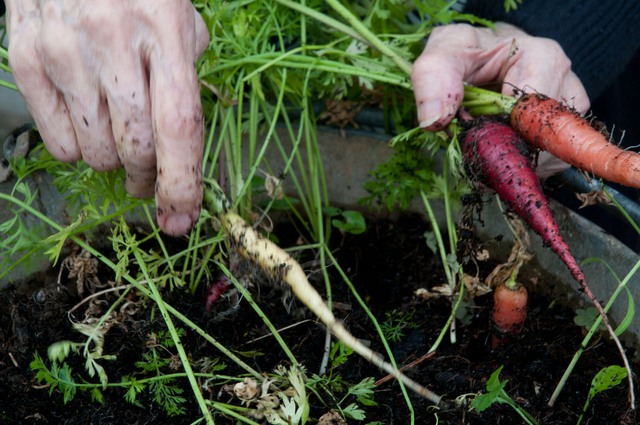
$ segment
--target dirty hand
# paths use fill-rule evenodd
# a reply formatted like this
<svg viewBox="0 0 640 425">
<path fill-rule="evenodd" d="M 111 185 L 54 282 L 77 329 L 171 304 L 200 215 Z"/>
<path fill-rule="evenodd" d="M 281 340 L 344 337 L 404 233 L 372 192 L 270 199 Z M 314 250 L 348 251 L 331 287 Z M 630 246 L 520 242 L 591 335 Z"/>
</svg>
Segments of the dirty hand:
<svg viewBox="0 0 640 425">
<path fill-rule="evenodd" d="M 578 77 L 571 70 L 571 62 L 558 43 L 550 39 L 530 36 L 518 28 L 507 23 L 495 23 L 495 29 L 473 27 L 467 24 L 455 24 L 435 28 L 429 37 L 426 47 L 413 66 L 412 79 L 420 126 L 429 130 L 439 130 L 446 126 L 455 115 L 463 98 L 464 82 L 479 86 L 496 85 L 504 94 L 512 95 L 515 89 L 538 92 L 567 103 L 583 114 L 589 109 L 590 103 L 586 91 Z M 542 152 L 539 160 L 537 172 L 539 176 L 546 177 L 567 168 L 567 164 Z"/>
<path fill-rule="evenodd" d="M 209 34 L 203 21 L 188 0 L 134 0 L 122 1 L 100 0 L 10 0 L 6 2 L 9 39 L 9 60 L 15 79 L 49 151 L 58 160 L 70 162 L 82 159 L 92 168 L 101 171 L 124 167 L 126 171 L 126 189 L 132 196 L 141 197 L 156 195 L 158 222 L 163 231 L 174 236 L 189 231 L 199 214 L 202 200 L 203 123 L 198 82 L 194 64 L 209 43 Z"/>
<path fill-rule="evenodd" d="M 463 82 L 481 86 L 498 83 L 503 94 L 512 95 L 515 88 L 531 92 L 535 91 L 566 102 L 582 113 L 590 107 L 589 99 L 581 82 L 571 70 L 571 63 L 558 43 L 550 39 L 531 36 L 510 24 L 496 22 L 494 30 L 487 28 L 478 28 L 465 24 L 448 25 L 435 28 L 429 38 L 425 49 L 413 66 L 412 79 L 420 125 L 429 130 L 438 130 L 446 126 L 455 115 L 463 96 Z"/>
</svg>

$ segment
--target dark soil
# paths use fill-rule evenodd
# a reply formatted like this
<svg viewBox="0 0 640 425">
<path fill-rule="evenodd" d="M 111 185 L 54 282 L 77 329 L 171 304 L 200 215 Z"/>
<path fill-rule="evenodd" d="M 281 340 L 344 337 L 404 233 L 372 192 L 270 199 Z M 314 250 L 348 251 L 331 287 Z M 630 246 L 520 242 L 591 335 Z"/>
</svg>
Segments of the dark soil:
<svg viewBox="0 0 640 425">
<path fill-rule="evenodd" d="M 436 354 L 423 360 L 405 373 L 446 398 L 448 407 L 436 409 L 423 399 L 410 395 L 417 424 L 513 424 L 522 422 L 516 412 L 507 405 L 495 405 L 480 414 L 452 403 L 456 397 L 482 392 L 490 375 L 502 365 L 501 380 L 508 380 L 505 391 L 541 424 L 575 424 L 581 412 L 593 377 L 603 367 L 621 363 L 617 349 L 604 338 L 598 340 L 584 353 L 554 408 L 547 407 L 548 398 L 583 338 L 583 329 L 573 324 L 574 310 L 563 307 L 561 302 L 538 294 L 530 284 L 533 293 L 528 321 L 521 337 L 496 349 L 491 348 L 490 321 L 491 295 L 478 296 L 469 310 L 470 324 L 458 324 L 456 345 L 447 337 Z M 105 389 L 103 403 L 93 402 L 88 392 L 79 392 L 65 405 L 59 389 L 49 394 L 49 388 L 38 382 L 29 366 L 36 352 L 44 358 L 51 343 L 65 339 L 81 342 L 82 338 L 72 327 L 66 313 L 81 299 L 75 294 L 76 281 L 63 272 L 59 283 L 57 269 L 37 282 L 0 293 L 0 424 L 164 424 L 189 424 L 201 417 L 186 382 L 187 414 L 170 418 L 145 390 L 138 396 L 139 406 L 125 402 L 123 389 Z M 371 224 L 366 235 L 335 237 L 335 253 L 341 265 L 380 322 L 384 321 L 387 313 L 410 314 L 412 318 L 400 341 L 393 343 L 392 349 L 399 365 L 405 365 L 426 355 L 449 316 L 451 302 L 442 298 L 425 301 L 414 296 L 415 289 L 432 287 L 443 283 L 441 267 L 424 242 L 425 227 L 420 220 L 407 217 L 395 222 L 383 221 Z M 246 302 L 231 310 L 227 299 L 216 303 L 211 312 L 205 312 L 203 296 L 192 297 L 179 289 L 165 296 L 171 304 L 229 348 L 239 352 L 262 354 L 242 357 L 251 367 L 268 373 L 280 364 L 287 364 L 286 357 L 271 337 L 255 339 L 270 334 L 263 322 Z M 277 329 L 300 323 L 280 333 L 298 359 L 312 373 L 317 372 L 323 353 L 325 331 L 296 302 L 284 301 L 290 309 L 284 308 L 282 289 L 264 284 L 249 289 Z M 159 315 L 143 311 L 122 316 L 106 335 L 105 354 L 116 354 L 116 360 L 102 362 L 111 382 L 119 382 L 122 376 L 138 373 L 135 363 L 149 346 L 150 334 L 165 329 Z M 332 289 L 337 314 L 357 337 L 370 342 L 373 349 L 384 352 L 373 326 L 335 270 L 331 270 L 336 282 Z M 600 424 L 636 423 L 635 412 L 629 410 L 626 382 L 596 396 L 589 408 L 583 423 Z M 375 420 L 383 424 L 409 424 L 409 409 L 397 383 L 388 380 L 377 387 L 375 395 L 377 406 L 364 407 L 368 422 Z M 348 382 L 356 383 L 369 376 L 378 381 L 386 375 L 354 355 L 332 372 Z M 215 357 L 221 355 L 197 334 L 188 332 L 184 337 L 185 348 L 194 362 L 206 356 Z M 217 387 L 205 392 L 205 397 L 226 403 L 235 403 L 227 393 Z M 329 410 L 312 394 L 311 424 Z M 75 372 L 91 382 L 96 380 L 85 375 L 80 356 L 71 356 L 69 362 Z M 232 363 L 223 374 L 233 376 L 243 374 Z M 236 423 L 233 419 L 217 414 L 216 424 Z M 302 258 L 308 271 L 317 271 L 317 264 Z"/>
</svg>

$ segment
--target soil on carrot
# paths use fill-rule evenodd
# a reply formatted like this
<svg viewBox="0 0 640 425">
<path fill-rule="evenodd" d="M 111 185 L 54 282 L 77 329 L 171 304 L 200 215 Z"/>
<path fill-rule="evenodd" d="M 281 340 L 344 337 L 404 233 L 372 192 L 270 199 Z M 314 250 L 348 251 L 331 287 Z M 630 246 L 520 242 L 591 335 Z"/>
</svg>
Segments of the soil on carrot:
<svg viewBox="0 0 640 425">
<path fill-rule="evenodd" d="M 506 393 L 541 424 L 576 424 L 587 397 L 592 379 L 603 367 L 622 364 L 616 349 L 605 337 L 597 340 L 585 351 L 553 409 L 547 406 L 550 395 L 582 340 L 584 329 L 574 324 L 575 311 L 541 294 L 535 287 L 546 284 L 536 276 L 527 281 L 531 294 L 530 314 L 521 336 L 492 350 L 490 317 L 492 294 L 479 296 L 464 306 L 465 315 L 457 323 L 455 344 L 451 343 L 448 334 L 436 354 L 425 356 L 450 315 L 451 299 L 443 298 L 425 300 L 414 295 L 418 288 L 430 289 L 444 283 L 441 266 L 424 241 L 425 226 L 419 218 L 405 217 L 398 220 L 372 222 L 364 235 L 333 236 L 335 256 L 374 315 L 397 331 L 390 347 L 400 367 L 422 359 L 405 373 L 445 398 L 448 407 L 438 408 L 411 393 L 410 397 L 417 424 L 453 424 L 522 423 L 520 416 L 507 404 L 496 404 L 481 413 L 456 405 L 485 390 L 487 379 L 500 367 Z M 169 417 L 146 389 L 137 396 L 138 406 L 126 402 L 124 389 L 104 389 L 102 404 L 91 400 L 91 393 L 79 391 L 66 405 L 59 390 L 38 383 L 29 365 L 36 353 L 46 359 L 48 345 L 61 340 L 83 341 L 80 334 L 73 329 L 68 313 L 81 299 L 76 292 L 77 280 L 58 268 L 27 285 L 0 293 L 0 422 L 4 424 L 120 424 L 189 424 L 201 417 L 186 380 L 176 382 L 187 398 L 185 415 Z M 230 300 L 222 299 L 205 311 L 204 291 L 195 297 L 179 289 L 165 294 L 167 301 L 261 373 L 289 363 L 260 318 L 245 301 L 232 308 Z M 325 331 L 295 300 L 291 300 L 283 289 L 260 281 L 259 277 L 245 269 L 253 296 L 301 363 L 310 375 L 317 372 L 323 357 Z M 165 329 L 159 313 L 136 309 L 120 314 L 105 337 L 104 354 L 116 355 L 115 359 L 101 362 L 111 383 L 140 372 L 135 365 L 152 344 L 151 336 Z M 356 355 L 352 355 L 331 373 L 354 385 L 369 376 L 376 380 L 375 406 L 361 406 L 367 418 L 361 423 L 409 424 L 410 410 L 398 384 Z M 329 270 L 336 282 L 332 289 L 336 313 L 353 333 L 383 354 L 384 350 L 376 331 L 348 288 L 340 280 L 336 269 Z M 636 412 L 629 409 L 626 380 L 620 385 L 595 396 L 586 413 L 589 423 L 636 423 Z M 182 336 L 185 349 L 194 363 L 203 358 L 224 358 L 219 352 L 194 332 L 188 331 Z M 205 399 L 240 405 L 221 385 L 210 387 L 201 379 Z M 326 405 L 310 393 L 312 424 L 332 408 L 332 398 L 318 389 Z M 318 265 L 314 259 L 301 259 L 318 287 L 322 287 Z M 93 382 L 83 371 L 83 359 L 73 355 L 68 362 L 73 371 Z M 244 373 L 228 361 L 224 375 L 239 376 Z M 216 413 L 216 424 L 234 424 L 236 420 Z M 82 317 L 86 304 L 72 312 L 74 318 Z M 348 397 L 341 407 L 357 401 Z"/>
</svg>

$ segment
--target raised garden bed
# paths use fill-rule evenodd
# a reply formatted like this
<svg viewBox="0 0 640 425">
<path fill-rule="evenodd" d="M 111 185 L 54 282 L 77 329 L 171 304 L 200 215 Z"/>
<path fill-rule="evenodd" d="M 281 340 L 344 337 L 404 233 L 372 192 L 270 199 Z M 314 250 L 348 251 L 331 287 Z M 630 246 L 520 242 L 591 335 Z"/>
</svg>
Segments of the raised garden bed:
<svg viewBox="0 0 640 425">
<path fill-rule="evenodd" d="M 460 162 L 456 162 L 455 123 L 446 131 L 429 134 L 414 128 L 407 73 L 425 35 L 435 24 L 475 18 L 457 14 L 446 2 L 420 3 L 419 14 L 396 2 L 385 3 L 394 19 L 380 19 L 386 14 L 357 9 L 353 20 L 337 0 L 322 1 L 318 11 L 288 0 L 269 2 L 202 2 L 198 7 L 211 31 L 212 43 L 198 65 L 207 127 L 204 174 L 208 195 L 204 214 L 189 238 L 167 238 L 155 228 L 152 202 L 127 197 L 118 173 L 96 173 L 83 166 L 65 166 L 36 151 L 28 161 L 17 161 L 20 184 L 6 183 L 0 190 L 5 272 L 0 295 L 0 382 L 6 390 L 0 398 L 0 420 L 4 423 L 272 423 L 276 424 L 331 423 L 514 423 L 520 418 L 530 423 L 635 422 L 620 369 L 620 354 L 598 326 L 564 266 L 533 235 L 530 249 L 535 255 L 519 275 L 533 295 L 523 333 L 498 347 L 491 346 L 491 298 L 482 282 L 494 267 L 504 261 L 513 244 L 502 213 L 490 199 L 462 239 L 478 239 L 485 251 L 461 274 L 456 240 L 456 205 L 470 192 Z M 623 326 L 628 356 L 633 360 L 639 330 L 634 308 L 636 254 L 586 220 L 554 202 L 560 228 L 584 269 L 590 288 L 604 301 L 617 294 L 610 317 Z M 318 117 L 346 127 L 366 105 L 387 109 L 385 126 L 402 133 L 404 162 L 388 169 L 381 186 L 392 194 L 401 185 L 408 208 L 406 212 L 367 209 L 356 202 L 367 194 L 362 185 L 376 165 L 388 159 L 392 153 L 386 133 L 317 128 Z M 297 287 L 306 275 L 336 316 L 357 339 L 339 344 L 286 288 L 296 263 L 270 248 L 266 238 L 246 249 L 256 230 L 287 249 L 303 268 Z M 407 376 L 436 394 L 416 388 L 431 401 L 410 392 L 370 363 L 380 358 L 350 352 L 361 344 L 397 364 Z M 228 225 L 236 212 L 254 227 Z M 547 405 L 558 382 L 565 382 L 553 408 Z M 413 34 L 383 42 L 375 34 Z M 311 113 L 319 96 L 328 113 Z M 444 149 L 449 160 L 431 162 Z M 440 295 L 425 299 L 426 290 Z M 326 313 L 322 323 L 335 323 Z"/>
</svg>

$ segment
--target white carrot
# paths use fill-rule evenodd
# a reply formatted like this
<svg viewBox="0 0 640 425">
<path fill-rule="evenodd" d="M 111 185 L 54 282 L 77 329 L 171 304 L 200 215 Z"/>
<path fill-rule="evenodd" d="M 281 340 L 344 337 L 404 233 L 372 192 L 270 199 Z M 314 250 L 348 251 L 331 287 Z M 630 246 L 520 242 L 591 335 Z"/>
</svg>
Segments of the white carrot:
<svg viewBox="0 0 640 425">
<path fill-rule="evenodd" d="M 288 253 L 271 241 L 261 235 L 241 217 L 228 209 L 228 203 L 219 188 L 214 188 L 213 193 L 208 191 L 205 195 L 208 204 L 214 206 L 223 227 L 229 238 L 234 242 L 236 251 L 246 259 L 254 263 L 267 273 L 282 280 L 287 284 L 298 299 L 333 333 L 335 337 L 372 364 L 383 370 L 401 382 L 412 391 L 436 404 L 440 403 L 442 397 L 419 384 L 405 375 L 353 336 L 333 314 L 318 292 L 309 282 L 301 266 Z"/>
<path fill-rule="evenodd" d="M 219 215 L 222 224 L 229 237 L 235 242 L 237 251 L 245 258 L 257 264 L 263 271 L 279 278 L 288 284 L 294 294 L 338 339 L 368 361 L 391 375 L 403 383 L 413 391 L 436 404 L 441 401 L 441 397 L 411 379 L 399 371 L 352 335 L 333 314 L 317 291 L 309 282 L 302 268 L 288 253 L 271 241 L 263 237 L 234 212 L 228 211 Z"/>
</svg>

